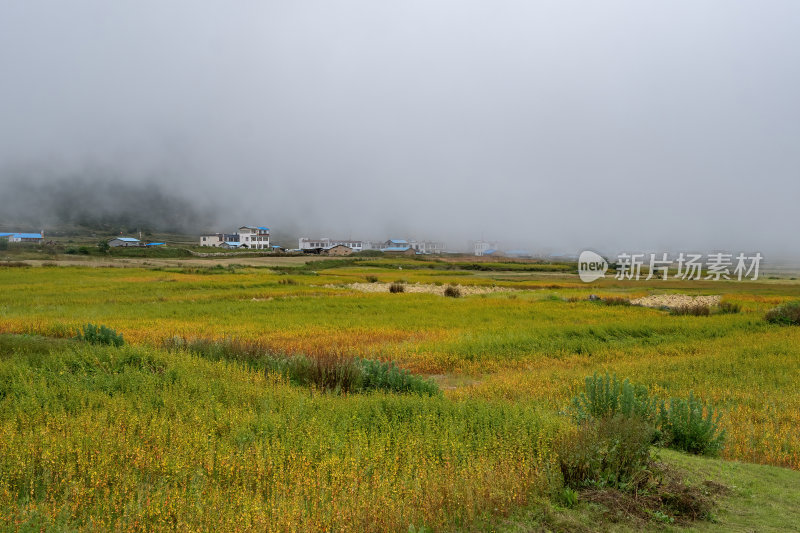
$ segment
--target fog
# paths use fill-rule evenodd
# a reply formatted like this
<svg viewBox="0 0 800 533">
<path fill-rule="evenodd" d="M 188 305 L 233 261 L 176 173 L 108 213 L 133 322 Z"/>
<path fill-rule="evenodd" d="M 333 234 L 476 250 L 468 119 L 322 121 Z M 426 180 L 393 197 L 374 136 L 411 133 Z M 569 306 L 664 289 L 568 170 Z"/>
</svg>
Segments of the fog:
<svg viewBox="0 0 800 533">
<path fill-rule="evenodd" d="M 452 249 L 481 238 L 535 251 L 576 253 L 581 250 L 698 250 L 760 251 L 768 257 L 800 258 L 796 208 L 800 193 L 800 4 L 794 0 L 754 2 L 706 1 L 639 2 L 408 0 L 400 2 L 352 1 L 71 1 L 7 0 L 0 6 L 0 223 L 13 224 L 23 220 L 53 225 L 78 218 L 104 221 L 123 204 L 156 225 L 227 231 L 244 224 L 264 224 L 285 235 L 374 238 L 403 237 L 445 240 Z"/>
</svg>

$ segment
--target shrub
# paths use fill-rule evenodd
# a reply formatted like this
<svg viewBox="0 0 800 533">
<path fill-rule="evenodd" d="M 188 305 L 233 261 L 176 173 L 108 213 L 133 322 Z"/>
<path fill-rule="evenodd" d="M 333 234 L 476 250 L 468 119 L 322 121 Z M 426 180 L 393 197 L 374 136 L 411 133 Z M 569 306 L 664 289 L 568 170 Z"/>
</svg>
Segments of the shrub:
<svg viewBox="0 0 800 533">
<path fill-rule="evenodd" d="M 379 280 L 377 276 L 371 275 L 369 275 L 365 278 L 367 282 L 371 283 L 375 283 Z"/>
<path fill-rule="evenodd" d="M 577 491 L 566 486 L 561 492 L 560 497 L 561 502 L 565 507 L 570 508 L 574 507 L 578 502 L 579 496 Z"/>
<path fill-rule="evenodd" d="M 292 382 L 303 385 L 313 385 L 324 391 L 341 392 L 346 393 L 358 391 L 362 388 L 362 372 L 355 358 L 336 352 L 320 352 L 311 357 L 304 355 L 297 355 L 286 360 L 286 373 Z"/>
<path fill-rule="evenodd" d="M 90 255 L 90 251 L 88 247 L 84 246 L 82 246 L 78 248 L 78 253 L 82 255 Z"/>
<path fill-rule="evenodd" d="M 708 316 L 711 314 L 711 310 L 710 306 L 706 305 L 690 305 L 682 305 L 670 308 L 670 314 L 678 316 L 686 315 L 695 316 Z"/>
<path fill-rule="evenodd" d="M 650 458 L 650 446 L 653 439 L 653 427 L 642 418 L 616 415 L 582 422 L 575 433 L 566 435 L 558 445 L 560 469 L 566 486 L 571 488 L 594 487 L 611 487 L 626 489 L 636 486 L 645 474 Z"/>
<path fill-rule="evenodd" d="M 94 344 L 112 345 L 118 347 L 122 346 L 124 343 L 123 335 L 108 327 L 102 325 L 98 326 L 90 323 L 85 325 L 82 329 L 78 331 L 76 338 L 80 340 Z"/>
<path fill-rule="evenodd" d="M 445 288 L 443 295 L 447 297 L 451 297 L 456 298 L 461 297 L 461 294 L 460 288 L 454 285 L 450 285 Z"/>
<path fill-rule="evenodd" d="M 24 268 L 31 267 L 31 265 L 25 262 L 21 261 L 6 261 L 1 263 L 0 262 L 0 266 L 14 268 Z"/>
<path fill-rule="evenodd" d="M 298 283 L 297 281 L 291 278 L 286 278 L 279 280 L 278 284 L 283 285 L 297 285 Z"/>
<path fill-rule="evenodd" d="M 765 316 L 765 319 L 770 323 L 782 325 L 800 325 L 800 302 L 789 302 L 768 311 Z"/>
<path fill-rule="evenodd" d="M 384 390 L 403 393 L 413 393 L 432 396 L 439 395 L 440 391 L 436 383 L 430 380 L 412 374 L 406 370 L 399 368 L 393 363 L 370 360 L 358 360 L 362 373 L 362 386 L 364 390 Z"/>
<path fill-rule="evenodd" d="M 578 423 L 591 419 L 599 419 L 612 417 L 618 414 L 628 418 L 638 417 L 644 420 L 653 420 L 656 415 L 656 401 L 650 398 L 647 388 L 641 385 L 632 385 L 628 379 L 619 382 L 615 374 L 611 375 L 607 373 L 603 376 L 596 373 L 592 376 L 585 377 L 584 391 L 572 399 L 573 416 Z"/>
<path fill-rule="evenodd" d="M 356 358 L 334 350 L 320 350 L 310 353 L 290 355 L 274 351 L 269 345 L 259 342 L 230 339 L 218 341 L 206 339 L 188 339 L 181 337 L 174 337 L 161 343 L 167 349 L 190 351 L 207 359 L 237 361 L 268 372 L 282 374 L 295 385 L 314 386 L 323 391 L 350 393 L 373 390 L 383 390 L 393 392 L 439 395 L 440 391 L 436 383 L 399 368 L 395 364 Z"/>
<path fill-rule="evenodd" d="M 620 382 L 614 374 L 601 376 L 596 373 L 585 379 L 584 391 L 572 399 L 572 417 L 580 424 L 618 418 L 640 420 L 650 428 L 649 435 L 661 445 L 695 454 L 716 455 L 725 443 L 725 431 L 719 429 L 720 413 L 716 413 L 711 404 L 705 404 L 691 393 L 688 399 L 671 399 L 666 403 L 662 401 L 660 405 L 650 397 L 645 386 L 631 384 L 627 379 Z"/>
<path fill-rule="evenodd" d="M 605 305 L 612 306 L 630 306 L 631 304 L 630 300 L 626 298 L 622 297 L 607 297 L 600 300 L 599 301 Z"/>
<path fill-rule="evenodd" d="M 718 308 L 719 313 L 724 314 L 735 314 L 741 311 L 741 304 L 725 301 L 721 301 Z"/>
<path fill-rule="evenodd" d="M 670 400 L 668 410 L 663 402 L 660 409 L 659 422 L 665 445 L 669 447 L 695 454 L 710 455 L 717 455 L 723 446 L 726 436 L 725 431 L 719 429 L 720 412 L 716 414 L 711 404 L 705 404 L 690 393 L 688 400 L 674 398 Z"/>
<path fill-rule="evenodd" d="M 7 238 L 0 238 L 0 250 L 8 250 L 9 243 Z"/>
<path fill-rule="evenodd" d="M 108 253 L 110 250 L 110 246 L 107 240 L 103 240 L 99 242 L 98 243 L 98 249 L 99 249 L 101 253 Z"/>
<path fill-rule="evenodd" d="M 390 285 L 389 290 L 390 293 L 404 293 L 405 291 L 405 287 L 404 283 L 400 282 L 395 282 Z"/>
</svg>

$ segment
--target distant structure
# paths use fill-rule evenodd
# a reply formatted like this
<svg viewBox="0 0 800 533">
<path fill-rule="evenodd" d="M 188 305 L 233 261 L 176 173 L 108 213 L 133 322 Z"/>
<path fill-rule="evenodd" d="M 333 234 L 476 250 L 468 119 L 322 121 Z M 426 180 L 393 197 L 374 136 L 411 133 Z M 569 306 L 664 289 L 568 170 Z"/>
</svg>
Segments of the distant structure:
<svg viewBox="0 0 800 533">
<path fill-rule="evenodd" d="M 345 245 L 337 244 L 322 250 L 322 255 L 337 256 L 347 256 L 353 254 L 353 249 Z"/>
<path fill-rule="evenodd" d="M 473 246 L 473 252 L 475 256 L 492 255 L 491 253 L 487 254 L 488 251 L 497 252 L 498 248 L 499 248 L 496 242 L 492 242 L 480 240 L 478 241 L 474 241 Z"/>
<path fill-rule="evenodd" d="M 214 234 L 208 234 L 200 236 L 200 245 L 204 246 L 223 247 L 224 244 L 229 243 L 239 243 L 239 234 L 237 233 L 228 234 L 222 233 L 216 233 Z"/>
<path fill-rule="evenodd" d="M 410 240 L 409 245 L 419 253 L 424 254 L 442 254 L 445 250 L 445 242 L 429 241 L 422 241 Z"/>
<path fill-rule="evenodd" d="M 139 239 L 131 237 L 118 237 L 108 241 L 108 245 L 111 247 L 134 247 L 145 246 L 145 243 L 141 242 Z"/>
<path fill-rule="evenodd" d="M 418 254 L 412 247 L 408 246 L 394 246 L 385 248 L 381 251 L 389 255 L 407 255 L 412 256 Z"/>
<path fill-rule="evenodd" d="M 350 248 L 354 253 L 363 251 L 372 250 L 393 253 L 400 251 L 405 251 L 410 248 L 414 253 L 425 254 L 439 254 L 445 252 L 445 243 L 433 241 L 423 241 L 400 239 L 391 239 L 384 241 L 366 241 L 351 239 L 331 239 L 326 237 L 316 238 L 301 237 L 298 242 L 300 250 L 309 253 L 321 253 L 335 246 L 344 246 Z"/>
<path fill-rule="evenodd" d="M 9 243 L 26 243 L 41 244 L 44 239 L 43 233 L 0 233 L 0 238 L 7 238 Z"/>
<path fill-rule="evenodd" d="M 270 232 L 269 228 L 261 226 L 243 226 L 239 228 L 239 241 L 243 247 L 254 249 L 270 249 Z"/>
<path fill-rule="evenodd" d="M 238 229 L 238 233 L 221 233 L 205 234 L 200 236 L 200 246 L 220 247 L 230 249 L 246 248 L 248 249 L 273 250 L 276 248 L 270 245 L 270 229 L 263 226 L 243 226 Z"/>
<path fill-rule="evenodd" d="M 363 242 L 359 240 L 347 239 L 331 239 L 326 237 L 318 238 L 308 238 L 304 237 L 299 239 L 299 248 L 301 251 L 320 250 L 325 250 L 337 246 L 344 246 L 352 250 L 350 252 L 359 252 L 363 250 Z"/>
</svg>

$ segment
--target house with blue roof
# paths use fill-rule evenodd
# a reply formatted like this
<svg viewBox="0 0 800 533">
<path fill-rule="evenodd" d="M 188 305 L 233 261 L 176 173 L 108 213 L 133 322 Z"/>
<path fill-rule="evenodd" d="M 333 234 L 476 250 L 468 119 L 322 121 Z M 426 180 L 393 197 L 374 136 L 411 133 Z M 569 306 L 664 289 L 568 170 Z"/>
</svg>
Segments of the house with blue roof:
<svg viewBox="0 0 800 533">
<path fill-rule="evenodd" d="M 389 246 L 382 249 L 383 252 L 392 255 L 416 255 L 417 252 L 410 246 Z"/>
<path fill-rule="evenodd" d="M 241 247 L 253 249 L 270 249 L 270 229 L 264 226 L 243 226 L 239 228 L 239 242 L 241 243 Z"/>
<path fill-rule="evenodd" d="M 131 237 L 118 237 L 108 241 L 108 245 L 112 247 L 134 247 L 145 246 L 139 239 Z"/>
<path fill-rule="evenodd" d="M 42 233 L 9 233 L 7 234 L 0 234 L 0 237 L 7 237 L 9 243 L 28 243 L 41 244 L 44 239 Z"/>
</svg>

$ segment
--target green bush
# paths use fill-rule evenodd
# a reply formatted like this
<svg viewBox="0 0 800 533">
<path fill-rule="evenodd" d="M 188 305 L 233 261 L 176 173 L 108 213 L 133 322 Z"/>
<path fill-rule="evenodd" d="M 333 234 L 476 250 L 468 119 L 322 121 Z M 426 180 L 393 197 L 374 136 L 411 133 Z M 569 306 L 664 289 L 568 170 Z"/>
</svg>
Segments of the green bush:
<svg viewBox="0 0 800 533">
<path fill-rule="evenodd" d="M 617 415 L 583 421 L 575 433 L 567 435 L 558 446 L 560 469 L 566 486 L 571 488 L 594 487 L 612 487 L 625 490 L 636 486 L 646 471 L 650 460 L 650 446 L 653 439 L 654 430 L 651 424 L 641 418 Z"/>
<path fill-rule="evenodd" d="M 289 355 L 274 351 L 268 344 L 231 339 L 217 341 L 205 339 L 188 339 L 180 337 L 174 337 L 163 342 L 163 348 L 189 351 L 208 359 L 236 361 L 267 372 L 281 374 L 295 385 L 314 386 L 323 391 L 353 393 L 375 390 L 403 393 L 413 393 L 432 396 L 439 395 L 440 391 L 436 383 L 399 368 L 392 363 L 357 358 L 335 351 L 320 350 L 314 353 Z"/>
<path fill-rule="evenodd" d="M 401 282 L 394 282 L 390 285 L 389 289 L 389 293 L 404 293 L 405 291 L 405 284 Z"/>
<path fill-rule="evenodd" d="M 462 296 L 460 289 L 456 286 L 454 285 L 450 285 L 444 289 L 444 296 L 449 297 L 457 298 Z"/>
<path fill-rule="evenodd" d="M 372 283 L 378 282 L 379 278 L 377 276 L 371 275 L 369 275 L 365 278 L 367 282 Z"/>
<path fill-rule="evenodd" d="M 77 334 L 76 339 L 95 344 L 112 345 L 118 347 L 124 345 L 123 335 L 108 327 L 102 325 L 98 326 L 90 323 L 84 326 Z"/>
<path fill-rule="evenodd" d="M 669 400 L 668 409 L 663 402 L 660 409 L 659 422 L 665 446 L 695 454 L 708 455 L 717 455 L 723 446 L 726 436 L 725 431 L 719 429 L 720 412 L 715 415 L 715 410 L 711 404 L 705 404 L 690 393 L 688 400 L 674 398 Z"/>
<path fill-rule="evenodd" d="M 620 383 L 615 374 L 602 376 L 596 373 L 585 379 L 584 391 L 572 399 L 572 416 L 578 424 L 601 421 L 616 418 L 639 420 L 648 426 L 650 438 L 659 445 L 696 454 L 716 455 L 723 446 L 726 436 L 724 430 L 719 429 L 720 413 L 716 413 L 711 404 L 705 404 L 691 393 L 688 399 L 671 399 L 667 402 L 658 402 L 648 394 L 647 387 L 632 384 L 626 379 Z"/>
<path fill-rule="evenodd" d="M 284 373 L 293 383 L 303 385 L 313 385 L 323 391 L 329 391 L 337 393 L 347 393 L 360 391 L 362 387 L 362 373 L 356 360 L 338 353 L 318 354 L 314 357 L 299 355 L 293 356 L 283 361 L 277 359 L 272 366 L 279 368 L 283 367 Z"/>
<path fill-rule="evenodd" d="M 738 314 L 741 310 L 741 304 L 726 301 L 722 301 L 719 305 L 718 310 L 720 314 Z"/>
<path fill-rule="evenodd" d="M 632 385 L 628 379 L 620 382 L 615 375 L 596 373 L 592 376 L 585 377 L 584 391 L 572 399 L 573 416 L 578 423 L 591 419 L 599 419 L 612 417 L 618 414 L 628 418 L 637 417 L 647 421 L 655 419 L 657 408 L 656 400 L 650 398 L 647 388 L 641 385 Z"/>
<path fill-rule="evenodd" d="M 560 493 L 560 500 L 564 507 L 569 508 L 573 508 L 577 504 L 579 499 L 579 495 L 577 491 L 566 486 Z"/>
<path fill-rule="evenodd" d="M 2 251 L 8 250 L 9 244 L 8 239 L 6 238 L 0 238 L 0 250 L 4 250 Z"/>
<path fill-rule="evenodd" d="M 790 302 L 772 309 L 767 312 L 764 318 L 770 323 L 782 325 L 800 325 L 800 302 Z"/>
<path fill-rule="evenodd" d="M 693 316 L 710 316 L 711 312 L 710 306 L 706 305 L 682 305 L 670 308 L 670 314 L 678 316 L 686 315 Z"/>
<path fill-rule="evenodd" d="M 432 396 L 439 395 L 440 391 L 435 382 L 415 375 L 398 367 L 393 363 L 374 360 L 358 360 L 362 375 L 362 390 L 383 390 L 404 393 L 413 393 Z"/>
<path fill-rule="evenodd" d="M 612 306 L 629 306 L 632 304 L 628 298 L 620 297 L 608 297 L 600 299 L 599 302 L 605 305 Z"/>
<path fill-rule="evenodd" d="M 283 278 L 285 279 L 280 279 L 278 283 L 281 285 L 297 285 L 298 283 L 297 281 L 291 278 Z"/>
</svg>

